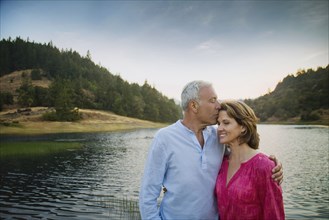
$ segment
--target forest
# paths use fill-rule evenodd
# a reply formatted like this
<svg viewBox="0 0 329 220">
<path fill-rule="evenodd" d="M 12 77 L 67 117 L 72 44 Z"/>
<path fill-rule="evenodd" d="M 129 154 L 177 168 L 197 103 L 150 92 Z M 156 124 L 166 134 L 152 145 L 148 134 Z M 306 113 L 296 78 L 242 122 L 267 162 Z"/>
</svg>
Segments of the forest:
<svg viewBox="0 0 329 220">
<path fill-rule="evenodd" d="M 255 99 L 243 100 L 254 109 L 261 122 L 307 122 L 311 121 L 318 122 L 329 125 L 329 64 L 325 67 L 318 67 L 317 70 L 310 69 L 306 70 L 300 70 L 294 75 L 291 74 L 285 77 L 282 81 L 278 83 L 274 91 Z"/>
<path fill-rule="evenodd" d="M 172 99 L 166 97 L 146 82 L 141 86 L 136 83 L 129 83 L 118 75 L 113 74 L 103 67 L 94 63 L 91 58 L 89 51 L 85 57 L 72 50 L 60 50 L 52 45 L 52 41 L 47 44 L 34 43 L 28 40 L 24 40 L 19 37 L 15 39 L 4 39 L 0 41 L 0 77 L 18 70 L 32 70 L 30 75 L 24 74 L 31 77 L 23 77 L 22 85 L 15 91 L 6 91 L 1 93 L 0 98 L 0 110 L 5 105 L 15 104 L 16 100 L 20 107 L 29 107 L 38 106 L 55 107 L 57 114 L 49 117 L 48 119 L 72 121 L 78 119 L 76 112 L 71 110 L 78 108 L 85 108 L 111 111 L 119 115 L 131 117 L 158 122 L 174 122 L 183 115 L 180 106 Z M 44 79 L 45 78 L 52 82 L 49 88 L 37 86 L 33 86 L 33 81 Z"/>
<path fill-rule="evenodd" d="M 20 107 L 27 107 L 40 106 L 53 107 L 57 110 L 55 115 L 48 115 L 47 120 L 58 120 L 73 121 L 79 119 L 79 114 L 73 109 L 85 108 L 111 111 L 119 115 L 159 122 L 173 122 L 182 117 L 181 107 L 172 99 L 166 97 L 145 81 L 142 86 L 135 83 L 129 83 L 118 75 L 114 75 L 105 68 L 92 62 L 89 50 L 85 57 L 72 50 L 61 50 L 53 46 L 52 42 L 41 44 L 19 38 L 13 39 L 4 39 L 0 41 L 0 77 L 21 70 L 30 70 L 29 74 L 23 72 L 21 86 L 15 91 L 0 91 L 0 111 L 6 105 L 12 105 L 16 104 Z M 299 70 L 294 74 L 290 74 L 281 81 L 272 92 L 254 99 L 243 100 L 253 108 L 260 122 L 286 122 L 290 123 L 319 122 L 329 125 L 329 66 L 316 68 L 318 69 Z M 33 82 L 44 79 L 50 80 L 51 84 L 47 87 L 34 86 Z"/>
</svg>

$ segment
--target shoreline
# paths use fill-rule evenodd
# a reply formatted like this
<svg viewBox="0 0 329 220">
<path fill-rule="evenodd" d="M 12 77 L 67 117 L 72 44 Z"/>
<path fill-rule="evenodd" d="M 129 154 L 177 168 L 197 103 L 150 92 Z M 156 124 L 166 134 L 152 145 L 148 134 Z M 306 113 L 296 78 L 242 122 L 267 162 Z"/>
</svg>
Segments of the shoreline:
<svg viewBox="0 0 329 220">
<path fill-rule="evenodd" d="M 146 128 L 159 128 L 169 125 L 165 123 L 160 123 L 122 116 L 117 115 L 111 112 L 102 110 L 84 109 L 80 109 L 79 111 L 82 115 L 82 119 L 76 122 L 42 121 L 42 114 L 52 109 L 45 107 L 33 107 L 27 111 L 23 109 L 13 109 L 0 112 L 0 136 L 11 135 L 38 135 L 60 133 L 91 133 L 108 132 L 125 131 Z M 275 125 L 311 125 L 329 127 L 325 119 L 324 121 L 308 122 L 303 122 L 305 123 L 288 121 L 282 122 L 278 121 L 264 122 L 259 122 L 259 124 L 268 125 L 270 124 Z"/>
<path fill-rule="evenodd" d="M 5 112 L 0 112 L 0 135 L 37 135 L 59 133 L 87 133 L 110 132 L 139 129 L 144 128 L 160 128 L 165 126 L 168 124 L 154 122 L 121 116 L 115 114 L 111 112 L 87 109 L 80 109 L 79 112 L 82 113 L 82 118 L 80 121 L 74 122 L 43 121 L 41 118 L 42 114 L 46 112 L 49 108 L 41 107 L 33 107 L 29 113 L 23 112 L 18 113 L 16 110 L 9 110 Z"/>
</svg>

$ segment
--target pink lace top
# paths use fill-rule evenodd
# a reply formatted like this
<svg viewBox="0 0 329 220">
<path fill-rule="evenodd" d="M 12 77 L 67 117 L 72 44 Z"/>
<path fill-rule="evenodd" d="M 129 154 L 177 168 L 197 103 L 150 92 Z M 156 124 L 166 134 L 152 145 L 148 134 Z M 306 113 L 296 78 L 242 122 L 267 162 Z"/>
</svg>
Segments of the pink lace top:
<svg viewBox="0 0 329 220">
<path fill-rule="evenodd" d="M 226 186 L 228 167 L 229 164 L 227 158 L 224 158 L 217 180 L 215 191 L 217 198 L 219 214 L 220 214 L 220 220 L 224 220 L 241 219 L 246 220 L 250 219 L 254 220 L 261 219 L 267 219 L 271 220 L 278 219 L 285 219 L 283 203 L 282 190 L 280 186 L 270 178 L 272 174 L 271 170 L 274 166 L 274 162 L 269 159 L 265 154 L 259 153 L 246 162 L 241 164 L 240 168 L 235 173 Z"/>
</svg>

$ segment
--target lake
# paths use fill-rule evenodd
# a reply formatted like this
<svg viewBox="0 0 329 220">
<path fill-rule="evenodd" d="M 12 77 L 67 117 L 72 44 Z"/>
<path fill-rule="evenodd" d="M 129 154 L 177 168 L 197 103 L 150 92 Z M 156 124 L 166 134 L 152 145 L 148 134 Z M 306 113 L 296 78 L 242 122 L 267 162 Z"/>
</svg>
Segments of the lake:
<svg viewBox="0 0 329 220">
<path fill-rule="evenodd" d="M 16 156 L 2 157 L 0 163 L 0 219 L 119 219 L 139 219 L 137 204 L 141 176 L 143 171 L 149 145 L 157 129 L 141 129 L 135 131 L 87 134 L 60 134 L 37 136 L 23 136 L 17 137 L 1 136 L 0 143 L 16 141 L 55 141 L 59 144 L 64 141 L 77 141 L 82 143 L 82 148 L 66 149 L 66 150 L 45 155 Z M 284 181 L 282 185 L 285 207 L 286 219 L 329 219 L 329 128 L 324 126 L 280 125 L 259 125 L 258 129 L 261 137 L 260 150 L 268 154 L 275 154 L 283 164 L 284 170 Z"/>
</svg>

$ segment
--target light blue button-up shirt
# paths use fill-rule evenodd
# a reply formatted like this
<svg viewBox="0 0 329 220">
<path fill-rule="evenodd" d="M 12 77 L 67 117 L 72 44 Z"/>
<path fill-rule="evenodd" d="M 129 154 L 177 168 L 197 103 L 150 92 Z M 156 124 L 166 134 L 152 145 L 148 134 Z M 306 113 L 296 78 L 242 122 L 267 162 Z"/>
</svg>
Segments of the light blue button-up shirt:
<svg viewBox="0 0 329 220">
<path fill-rule="evenodd" d="M 139 198 L 139 202 L 142 219 L 175 219 L 179 220 L 202 219 L 218 219 L 217 207 L 214 190 L 217 176 L 221 165 L 224 153 L 224 146 L 219 143 L 215 126 L 209 126 L 203 130 L 204 142 L 202 149 L 194 133 L 182 124 L 180 120 L 175 123 L 165 128 L 160 129 L 156 134 L 151 144 L 144 172 Z M 166 187 L 167 191 L 164 195 L 159 208 L 157 207 L 157 201 L 162 189 L 162 185 Z"/>
</svg>

